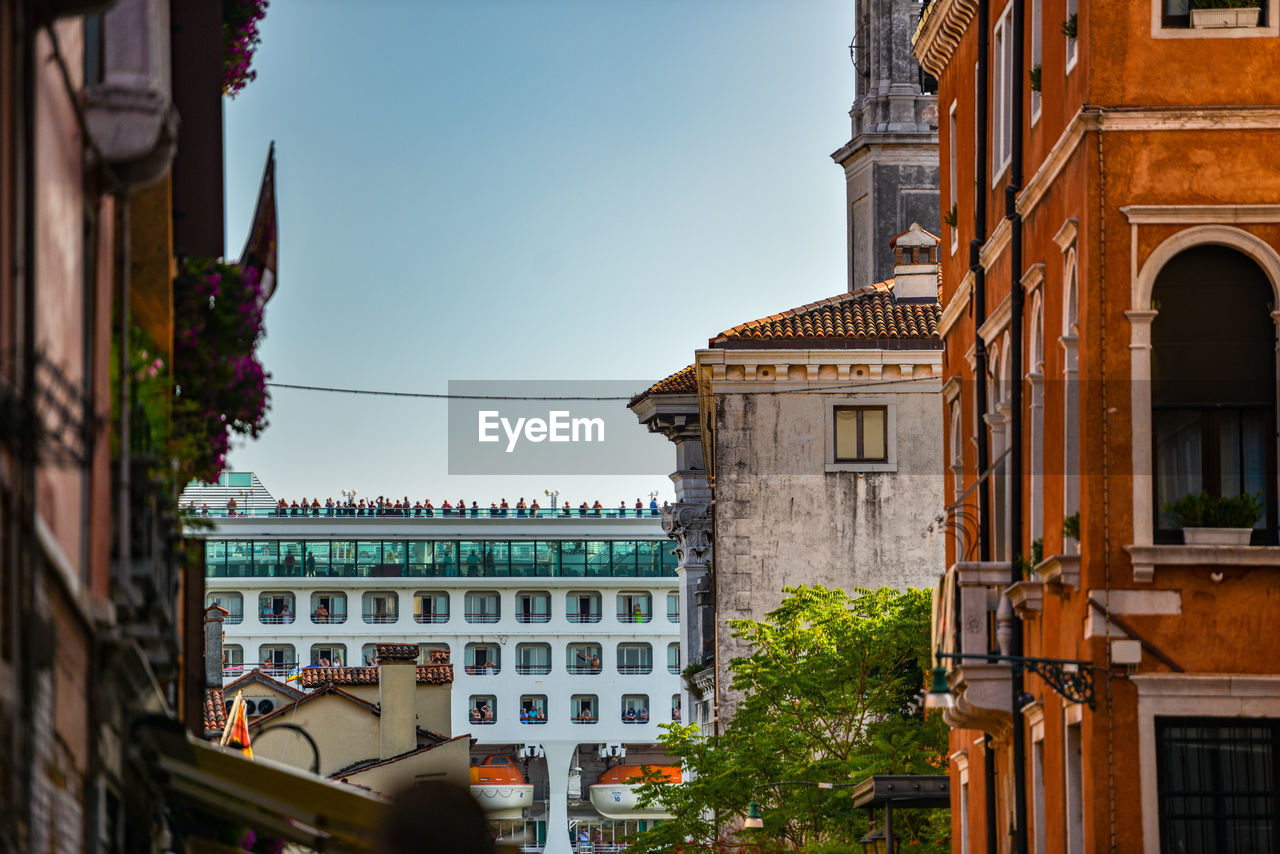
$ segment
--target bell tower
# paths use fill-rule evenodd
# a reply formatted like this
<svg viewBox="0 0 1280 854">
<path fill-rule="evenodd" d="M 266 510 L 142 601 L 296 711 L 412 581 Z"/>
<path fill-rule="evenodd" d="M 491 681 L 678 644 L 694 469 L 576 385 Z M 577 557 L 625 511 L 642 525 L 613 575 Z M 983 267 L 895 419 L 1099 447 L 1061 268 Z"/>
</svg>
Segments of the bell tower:
<svg viewBox="0 0 1280 854">
<path fill-rule="evenodd" d="M 851 140 L 831 156 L 844 169 L 846 184 L 848 287 L 850 291 L 891 278 L 895 259 L 884 247 L 916 221 L 927 231 L 940 235 L 939 186 L 936 81 L 923 70 L 913 56 L 911 40 L 920 17 L 921 5 L 913 0 L 852 0 L 855 8 L 855 31 L 850 50 L 854 71 L 854 98 L 850 113 L 852 125 Z"/>
</svg>

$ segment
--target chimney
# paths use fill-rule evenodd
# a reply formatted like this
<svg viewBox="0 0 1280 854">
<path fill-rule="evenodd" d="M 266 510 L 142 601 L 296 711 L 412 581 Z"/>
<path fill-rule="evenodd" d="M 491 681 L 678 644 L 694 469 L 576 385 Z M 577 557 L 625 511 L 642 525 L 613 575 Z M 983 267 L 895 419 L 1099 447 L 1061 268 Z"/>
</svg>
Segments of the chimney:
<svg viewBox="0 0 1280 854">
<path fill-rule="evenodd" d="M 919 223 L 912 223 L 909 229 L 891 240 L 890 244 L 894 251 L 894 281 L 893 294 L 896 302 L 938 302 L 938 256 L 939 238 L 922 229 Z"/>
<path fill-rule="evenodd" d="M 204 625 L 205 635 L 205 688 L 220 688 L 223 684 L 223 653 L 224 619 L 230 612 L 216 604 L 206 608 Z"/>
<path fill-rule="evenodd" d="M 414 750 L 417 746 L 417 727 L 415 699 L 418 647 L 414 644 L 379 644 L 376 649 L 378 672 L 380 719 L 380 758 L 385 760 Z"/>
</svg>

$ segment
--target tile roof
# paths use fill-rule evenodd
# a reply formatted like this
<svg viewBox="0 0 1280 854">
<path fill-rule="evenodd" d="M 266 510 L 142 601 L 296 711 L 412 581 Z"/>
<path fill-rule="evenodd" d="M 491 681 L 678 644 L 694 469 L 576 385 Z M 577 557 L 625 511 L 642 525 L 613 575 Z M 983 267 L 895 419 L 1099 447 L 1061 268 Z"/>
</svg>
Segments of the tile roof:
<svg viewBox="0 0 1280 854">
<path fill-rule="evenodd" d="M 937 302 L 906 303 L 896 302 L 892 296 L 893 279 L 736 326 L 710 339 L 710 346 L 733 341 L 853 338 L 858 339 L 914 339 L 937 338 L 937 323 L 942 311 Z"/>
<path fill-rule="evenodd" d="M 235 689 L 240 689 L 252 683 L 264 685 L 294 699 L 301 698 L 305 694 L 294 687 L 278 680 L 265 673 L 261 668 L 254 668 L 246 672 L 232 682 L 223 686 L 224 693 L 233 693 Z"/>
<path fill-rule="evenodd" d="M 691 394 L 696 393 L 696 374 L 694 365 L 690 365 L 659 381 L 631 399 L 628 406 L 632 406 L 653 395 L 684 394 Z"/>
<path fill-rule="evenodd" d="M 309 667 L 300 670 L 298 683 L 304 688 L 318 688 L 325 685 L 378 685 L 378 667 Z M 453 680 L 453 665 L 436 663 L 428 665 L 417 665 L 416 679 L 418 684 L 451 684 Z"/>
<path fill-rule="evenodd" d="M 302 698 L 286 704 L 266 715 L 259 717 L 249 725 L 253 728 L 260 727 L 270 720 L 300 705 L 330 694 L 339 696 L 355 704 L 376 715 L 380 715 L 380 710 L 376 704 L 358 697 L 345 691 L 330 683 L 321 686 L 315 691 L 306 695 Z"/>
<path fill-rule="evenodd" d="M 376 660 L 381 661 L 392 661 L 399 662 L 416 660 L 419 654 L 419 648 L 417 644 L 380 643 L 376 645 Z"/>
<path fill-rule="evenodd" d="M 386 759 L 375 757 L 358 760 L 331 773 L 329 777 L 336 780 L 348 775 L 373 768 L 392 764 L 417 755 L 424 753 L 448 743 L 470 738 L 469 732 L 425 745 L 420 745 L 409 751 Z"/>
<path fill-rule="evenodd" d="M 222 689 L 208 687 L 205 691 L 203 719 L 206 732 L 221 731 L 225 728 L 226 718 L 226 710 Z"/>
</svg>

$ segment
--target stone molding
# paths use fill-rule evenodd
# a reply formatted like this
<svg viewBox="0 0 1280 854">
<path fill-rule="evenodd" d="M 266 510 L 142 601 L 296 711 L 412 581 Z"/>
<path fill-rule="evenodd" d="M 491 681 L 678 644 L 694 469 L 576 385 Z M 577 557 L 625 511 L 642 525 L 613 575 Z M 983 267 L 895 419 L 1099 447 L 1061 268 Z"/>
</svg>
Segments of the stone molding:
<svg viewBox="0 0 1280 854">
<path fill-rule="evenodd" d="M 676 542 L 675 552 L 678 558 L 677 570 L 709 569 L 712 555 L 712 521 L 710 504 L 679 502 L 663 510 L 661 525 L 665 533 Z"/>
</svg>

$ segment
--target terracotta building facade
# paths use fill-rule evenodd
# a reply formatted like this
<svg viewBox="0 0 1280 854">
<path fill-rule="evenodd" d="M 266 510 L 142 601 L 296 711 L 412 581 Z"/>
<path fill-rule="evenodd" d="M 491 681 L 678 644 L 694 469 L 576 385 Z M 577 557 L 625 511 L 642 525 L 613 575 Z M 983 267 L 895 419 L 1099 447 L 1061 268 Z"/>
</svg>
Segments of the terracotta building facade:
<svg viewBox="0 0 1280 854">
<path fill-rule="evenodd" d="M 927 6 L 916 34 L 915 54 L 938 79 L 942 210 L 955 212 L 942 237 L 944 415 L 949 537 L 935 636 L 956 702 L 951 710 L 954 851 L 1275 851 L 1280 832 L 1273 777 L 1280 748 L 1280 667 L 1274 652 L 1280 612 L 1277 586 L 1276 306 L 1280 304 L 1280 185 L 1265 159 L 1280 140 L 1280 113 L 1265 81 L 1280 57 L 1274 1 L 1247 15 L 1206 16 L 1174 0 L 1121 3 L 1080 0 L 938 0 Z M 1193 519 L 1173 513 L 1173 503 L 1189 495 L 1208 508 L 1240 495 L 1253 495 L 1261 512 L 1234 535 L 1211 531 L 1215 544 L 1202 544 Z M 991 653 L 1080 662 L 1057 667 L 945 656 Z"/>
</svg>

